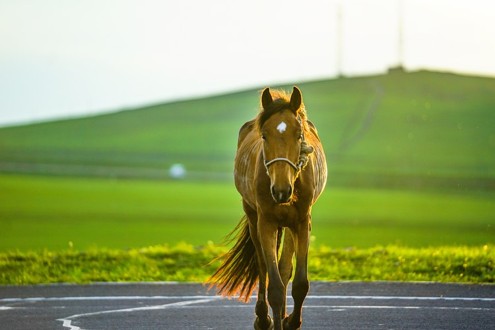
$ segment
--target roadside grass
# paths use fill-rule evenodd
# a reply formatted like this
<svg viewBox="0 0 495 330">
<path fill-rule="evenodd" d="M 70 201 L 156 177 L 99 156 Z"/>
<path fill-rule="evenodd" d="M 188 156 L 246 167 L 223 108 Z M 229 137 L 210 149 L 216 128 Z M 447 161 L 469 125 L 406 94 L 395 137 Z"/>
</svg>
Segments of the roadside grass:
<svg viewBox="0 0 495 330">
<path fill-rule="evenodd" d="M 130 250 L 92 249 L 85 251 L 68 250 L 58 251 L 26 252 L 14 251 L 0 253 L 0 285 L 18 285 L 60 283 L 72 283 L 158 281 L 203 282 L 212 274 L 220 262 L 209 263 L 216 257 L 224 253 L 227 249 L 210 244 L 199 247 L 184 243 L 171 246 L 162 245 Z M 323 246 L 311 249 L 309 259 L 309 272 L 310 280 L 341 281 L 425 281 L 471 283 L 495 283 L 495 247 L 491 244 L 478 247 L 439 247 L 412 249 L 396 246 L 378 247 L 363 249 L 333 249 Z"/>
</svg>

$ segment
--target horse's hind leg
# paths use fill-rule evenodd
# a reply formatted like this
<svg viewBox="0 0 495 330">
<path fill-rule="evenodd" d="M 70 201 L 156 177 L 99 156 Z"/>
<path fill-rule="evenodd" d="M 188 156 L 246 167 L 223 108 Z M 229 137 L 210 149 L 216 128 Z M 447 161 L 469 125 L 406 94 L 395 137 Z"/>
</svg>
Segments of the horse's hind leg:
<svg viewBox="0 0 495 330">
<path fill-rule="evenodd" d="M 294 301 L 294 309 L 292 314 L 288 317 L 284 319 L 284 329 L 300 329 L 302 322 L 302 306 L 305 298 L 309 290 L 309 283 L 307 274 L 309 239 L 310 231 L 309 216 L 307 221 L 303 222 L 295 232 L 293 233 L 294 237 L 296 257 L 296 267 L 293 281 L 292 294 Z"/>
</svg>

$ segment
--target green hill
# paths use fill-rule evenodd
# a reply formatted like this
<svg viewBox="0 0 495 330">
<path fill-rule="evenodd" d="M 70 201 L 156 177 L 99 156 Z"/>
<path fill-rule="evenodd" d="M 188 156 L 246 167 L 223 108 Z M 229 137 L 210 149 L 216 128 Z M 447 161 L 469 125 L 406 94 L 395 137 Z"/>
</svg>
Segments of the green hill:
<svg viewBox="0 0 495 330">
<path fill-rule="evenodd" d="M 444 73 L 424 72 L 403 73 L 399 71 L 385 75 L 309 82 L 300 84 L 310 119 L 317 125 L 329 159 L 330 181 L 333 185 L 355 186 L 438 186 L 495 189 L 495 79 L 462 76 Z M 250 90 L 231 94 L 156 105 L 86 118 L 55 121 L 15 127 L 0 128 L 0 171 L 21 172 L 62 172 L 72 174 L 113 176 L 118 175 L 166 177 L 170 164 L 183 163 L 192 173 L 213 174 L 223 173 L 226 178 L 231 176 L 238 129 L 247 120 L 255 116 L 258 106 L 258 91 Z"/>
<path fill-rule="evenodd" d="M 211 241 L 218 243 L 236 224 L 242 213 L 240 199 L 231 180 L 238 128 L 257 114 L 259 91 L 250 90 L 231 94 L 152 106 L 92 117 L 0 128 L 0 251 L 41 249 L 135 248 L 160 244 L 175 244 L 182 241 L 197 245 Z M 314 209 L 312 246 L 348 247 L 353 246 L 360 248 L 391 244 L 416 247 L 461 245 L 478 246 L 493 243 L 495 218 L 495 79 L 470 77 L 442 73 L 422 72 L 407 73 L 396 71 L 386 75 L 300 83 L 310 119 L 317 125 L 328 157 L 329 181 L 326 190 Z M 182 162 L 190 172 L 189 180 L 179 181 L 147 180 L 107 180 L 114 177 L 167 179 L 170 165 Z M 21 173 L 45 174 L 32 177 Z"/>
</svg>

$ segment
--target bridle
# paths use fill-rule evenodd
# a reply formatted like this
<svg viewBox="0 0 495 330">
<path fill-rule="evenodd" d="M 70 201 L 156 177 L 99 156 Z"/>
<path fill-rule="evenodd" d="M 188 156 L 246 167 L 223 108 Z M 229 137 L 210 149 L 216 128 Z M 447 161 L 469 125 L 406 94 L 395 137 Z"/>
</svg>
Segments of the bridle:
<svg viewBox="0 0 495 330">
<path fill-rule="evenodd" d="M 304 130 L 300 117 L 297 117 L 297 121 L 298 121 L 301 127 L 301 147 L 299 156 L 297 164 L 293 162 L 289 159 L 284 157 L 277 157 L 268 161 L 266 159 L 264 147 L 262 150 L 265 167 L 268 175 L 269 172 L 269 166 L 275 163 L 280 161 L 288 163 L 296 172 L 296 177 L 308 162 L 308 155 L 313 152 L 313 147 L 308 144 L 305 139 Z"/>
</svg>

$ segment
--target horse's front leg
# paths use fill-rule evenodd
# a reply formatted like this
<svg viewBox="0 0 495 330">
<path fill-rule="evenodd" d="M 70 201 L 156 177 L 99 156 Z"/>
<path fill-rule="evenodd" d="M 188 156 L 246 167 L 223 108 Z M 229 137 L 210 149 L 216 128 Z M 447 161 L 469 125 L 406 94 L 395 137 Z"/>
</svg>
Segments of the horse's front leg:
<svg viewBox="0 0 495 330">
<path fill-rule="evenodd" d="M 251 240 L 252 240 L 255 247 L 257 257 L 259 272 L 259 282 L 257 300 L 255 310 L 256 318 L 254 324 L 254 329 L 259 330 L 268 330 L 273 329 L 273 321 L 270 317 L 268 311 L 268 305 L 266 299 L 266 286 L 267 272 L 262 248 L 258 237 L 257 220 L 257 213 L 246 204 L 244 204 L 245 211 L 249 219 L 250 233 Z"/>
<path fill-rule="evenodd" d="M 267 274 L 265 264 L 264 266 L 264 260 L 260 260 L 263 258 L 258 257 L 258 263 L 259 265 L 263 264 L 260 268 L 259 285 L 257 300 L 255 310 L 256 315 L 256 319 L 254 323 L 254 329 L 259 330 L 269 330 L 273 329 L 273 321 L 270 317 L 268 310 L 268 306 L 266 300 L 266 282 Z"/>
<path fill-rule="evenodd" d="M 254 329 L 259 330 L 266 330 L 273 329 L 273 321 L 270 317 L 268 311 L 268 305 L 266 301 L 266 288 L 267 272 L 263 253 L 261 245 L 256 235 L 251 235 L 253 241 L 255 245 L 258 260 L 259 270 L 259 282 L 257 300 L 255 310 L 256 315 L 256 319 L 254 323 Z"/>
<path fill-rule="evenodd" d="M 293 281 L 292 294 L 294 301 L 294 307 L 293 312 L 289 317 L 285 318 L 283 324 L 285 329 L 300 329 L 302 322 L 302 306 L 305 298 L 309 290 L 309 282 L 307 274 L 308 256 L 309 245 L 310 227 L 309 216 L 307 220 L 300 224 L 293 233 L 294 237 L 296 258 L 296 267 Z"/>
<path fill-rule="evenodd" d="M 268 276 L 268 300 L 273 313 L 274 330 L 282 330 L 282 308 L 284 304 L 285 294 L 284 285 L 281 278 L 278 267 L 277 252 L 277 236 L 278 226 L 268 222 L 263 219 L 258 219 L 258 235 L 261 245 L 263 253 Z"/>
<path fill-rule="evenodd" d="M 286 316 L 286 302 L 287 290 L 288 284 L 292 275 L 292 262 L 294 251 L 294 244 L 292 236 L 290 229 L 286 228 L 284 230 L 284 234 L 283 249 L 280 257 L 279 264 L 279 270 L 282 281 L 284 285 L 284 300 L 282 308 L 282 317 L 285 318 Z"/>
</svg>

